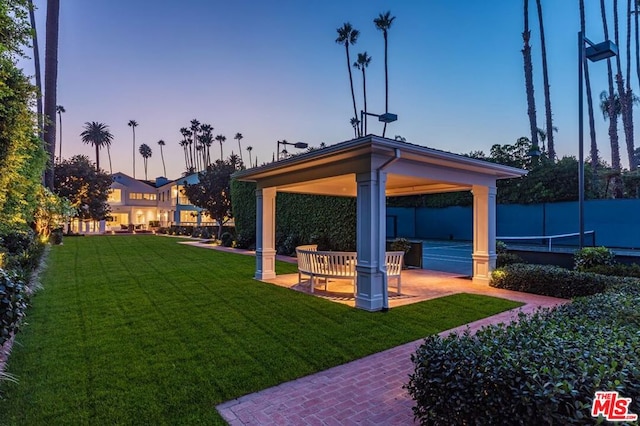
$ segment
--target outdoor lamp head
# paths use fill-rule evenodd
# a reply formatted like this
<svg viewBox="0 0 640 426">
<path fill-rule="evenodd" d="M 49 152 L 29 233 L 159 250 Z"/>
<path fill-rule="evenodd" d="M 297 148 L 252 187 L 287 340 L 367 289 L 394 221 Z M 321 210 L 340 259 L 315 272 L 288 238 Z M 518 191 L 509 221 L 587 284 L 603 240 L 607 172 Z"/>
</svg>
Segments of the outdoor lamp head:
<svg viewBox="0 0 640 426">
<path fill-rule="evenodd" d="M 296 142 L 294 145 L 294 147 L 300 149 L 304 149 L 308 147 L 308 144 L 303 142 Z"/>
<path fill-rule="evenodd" d="M 616 44 L 608 40 L 594 45 L 588 46 L 585 51 L 586 58 L 593 62 L 594 62 L 609 58 L 616 56 L 618 53 L 618 48 Z"/>
</svg>

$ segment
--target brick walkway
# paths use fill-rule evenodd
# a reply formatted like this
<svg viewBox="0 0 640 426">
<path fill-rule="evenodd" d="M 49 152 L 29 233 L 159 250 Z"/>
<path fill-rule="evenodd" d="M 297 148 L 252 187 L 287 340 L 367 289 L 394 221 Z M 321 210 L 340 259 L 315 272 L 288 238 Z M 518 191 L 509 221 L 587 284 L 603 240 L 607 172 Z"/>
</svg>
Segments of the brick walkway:
<svg viewBox="0 0 640 426">
<path fill-rule="evenodd" d="M 402 386 L 406 383 L 413 367 L 409 357 L 423 341 L 418 340 L 333 368 L 224 403 L 216 407 L 224 419 L 231 425 L 407 425 L 414 424 L 412 410 L 413 402 Z M 525 302 L 523 307 L 487 318 L 441 333 L 447 335 L 452 332 L 459 332 L 469 327 L 472 332 L 488 324 L 506 323 L 516 318 L 518 310 L 529 314 L 539 307 L 552 307 L 566 302 L 566 300 L 509 291 L 486 288 L 491 296 Z"/>
</svg>

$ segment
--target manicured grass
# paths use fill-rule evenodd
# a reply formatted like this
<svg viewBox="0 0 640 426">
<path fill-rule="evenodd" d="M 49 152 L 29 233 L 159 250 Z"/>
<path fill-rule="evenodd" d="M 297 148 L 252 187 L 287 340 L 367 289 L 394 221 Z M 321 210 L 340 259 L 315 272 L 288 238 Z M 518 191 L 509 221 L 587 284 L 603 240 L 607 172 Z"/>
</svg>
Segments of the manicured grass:
<svg viewBox="0 0 640 426">
<path fill-rule="evenodd" d="M 393 309 L 386 313 L 369 313 L 276 286 L 253 281 L 254 257 L 178 245 L 176 239 L 151 236 L 115 236 L 107 237 L 66 238 L 63 246 L 53 246 L 42 281 L 45 288 L 36 294 L 27 318 L 29 325 L 19 334 L 7 370 L 19 378 L 19 384 L 0 383 L 0 424 L 223 424 L 214 407 L 219 403 L 376 352 L 518 306 L 515 302 L 482 296 L 462 294 Z M 297 266 L 278 262 L 278 273 L 293 273 Z"/>
</svg>

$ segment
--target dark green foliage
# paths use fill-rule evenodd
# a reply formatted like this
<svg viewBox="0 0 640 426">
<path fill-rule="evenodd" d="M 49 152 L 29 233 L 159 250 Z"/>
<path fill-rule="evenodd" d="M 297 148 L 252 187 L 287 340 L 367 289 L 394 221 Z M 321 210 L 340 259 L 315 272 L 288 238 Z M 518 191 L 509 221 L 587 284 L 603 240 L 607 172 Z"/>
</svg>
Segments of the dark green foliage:
<svg viewBox="0 0 640 426">
<path fill-rule="evenodd" d="M 28 251 L 35 243 L 36 236 L 34 230 L 28 229 L 22 229 L 8 230 L 1 233 L 0 236 L 1 245 L 5 248 L 10 255 L 18 254 L 24 251 Z"/>
<path fill-rule="evenodd" d="M 63 238 L 63 229 L 61 228 L 57 228 L 52 231 L 50 236 L 50 240 L 51 244 L 56 245 L 62 244 Z"/>
<path fill-rule="evenodd" d="M 27 305 L 27 296 L 25 284 L 20 280 L 15 273 L 0 269 L 0 347 L 17 331 L 24 316 Z"/>
<path fill-rule="evenodd" d="M 628 265 L 614 262 L 613 264 L 605 265 L 597 265 L 586 268 L 583 268 L 584 272 L 588 272 L 610 276 L 629 277 L 633 277 L 640 278 L 640 265 L 635 263 Z"/>
<path fill-rule="evenodd" d="M 2 51 L 2 42 L 0 42 L 0 227 L 13 228 L 19 226 L 25 226 L 33 220 L 33 216 L 38 204 L 41 185 L 41 178 L 46 162 L 46 156 L 43 146 L 43 142 L 33 135 L 36 124 L 35 113 L 29 108 L 35 97 L 35 88 L 30 84 L 29 80 Z M 11 36 L 4 31 L 8 28 L 0 27 L 0 39 Z M 0 10 L 0 22 L 4 15 L 6 5 L 1 5 Z M 15 7 L 16 1 L 11 1 L 9 8 Z"/>
<path fill-rule="evenodd" d="M 356 198 L 337 197 L 314 195 L 307 195 L 287 193 L 278 193 L 276 199 L 276 250 L 283 253 L 287 251 L 292 252 L 291 245 L 295 250 L 295 245 L 314 243 L 325 240 L 327 246 L 321 249 L 344 251 L 355 251 L 356 231 Z"/>
<path fill-rule="evenodd" d="M 232 234 L 228 232 L 224 232 L 221 236 L 221 245 L 225 247 L 231 247 L 233 244 L 233 236 Z"/>
<path fill-rule="evenodd" d="M 107 200 L 112 182 L 111 176 L 101 171 L 97 171 L 93 163 L 86 156 L 76 155 L 70 159 L 66 159 L 55 164 L 54 171 L 54 192 L 58 195 L 67 199 L 76 210 L 76 217 L 82 220 L 90 219 L 101 220 L 107 217 L 110 211 Z"/>
<path fill-rule="evenodd" d="M 451 335 L 445 338 L 434 336 L 428 337 L 412 357 L 415 369 L 406 387 L 416 403 L 414 413 L 422 424 L 442 425 L 461 424 L 490 425 L 594 424 L 590 411 L 595 390 L 618 390 L 622 396 L 633 399 L 630 412 L 640 413 L 640 323 L 636 308 L 640 303 L 640 296 L 621 293 L 606 293 L 580 299 L 551 311 L 543 310 L 529 317 L 521 315 L 518 322 L 485 328 L 472 337 L 467 333 L 461 336 Z"/>
<path fill-rule="evenodd" d="M 356 219 L 356 199 L 352 198 L 284 193 L 278 193 L 276 200 L 276 250 L 282 254 L 292 254 L 298 244 L 318 244 L 319 248 L 328 250 L 355 251 Z M 256 208 L 255 184 L 234 181 L 232 185 L 232 193 L 234 209 L 237 247 L 244 248 L 255 246 Z"/>
<path fill-rule="evenodd" d="M 32 273 L 38 266 L 44 250 L 44 246 L 37 238 L 35 233 L 30 229 L 17 229 L 15 230 L 5 231 L 0 234 L 0 250 L 3 254 L 3 263 L 0 267 L 14 271 L 21 279 L 28 280 Z"/>
<path fill-rule="evenodd" d="M 217 223 L 223 225 L 228 221 L 233 218 L 231 194 L 230 183 L 231 175 L 241 167 L 241 164 L 235 161 L 235 158 L 231 158 L 225 161 L 218 160 L 212 165 L 208 166 L 206 170 L 198 173 L 198 182 L 193 184 L 185 183 L 182 190 L 192 204 L 205 210 L 211 218 L 215 219 Z M 221 226 L 218 231 L 218 239 L 223 232 Z"/>
<path fill-rule="evenodd" d="M 232 204 L 236 234 L 236 247 L 246 249 L 255 248 L 256 236 L 256 187 L 255 183 L 232 180 L 231 185 L 231 192 Z"/>
<path fill-rule="evenodd" d="M 607 285 L 611 280 L 604 276 L 595 274 L 568 270 L 557 266 L 545 265 L 513 264 L 493 271 L 490 285 L 493 287 L 525 292 L 561 298 L 570 298 L 591 295 L 604 291 Z"/>
<path fill-rule="evenodd" d="M 391 242 L 390 247 L 392 251 L 403 251 L 405 254 L 408 253 L 411 248 L 411 243 L 405 238 L 397 238 Z"/>
<path fill-rule="evenodd" d="M 586 247 L 576 251 L 574 258 L 574 266 L 577 271 L 583 271 L 595 266 L 599 266 L 603 265 L 606 266 L 614 264 L 615 254 L 609 249 L 605 247 Z"/>
<path fill-rule="evenodd" d="M 521 263 L 525 263 L 523 259 L 519 255 L 511 253 L 498 253 L 496 259 L 496 267 L 499 268 L 509 265 Z"/>
</svg>

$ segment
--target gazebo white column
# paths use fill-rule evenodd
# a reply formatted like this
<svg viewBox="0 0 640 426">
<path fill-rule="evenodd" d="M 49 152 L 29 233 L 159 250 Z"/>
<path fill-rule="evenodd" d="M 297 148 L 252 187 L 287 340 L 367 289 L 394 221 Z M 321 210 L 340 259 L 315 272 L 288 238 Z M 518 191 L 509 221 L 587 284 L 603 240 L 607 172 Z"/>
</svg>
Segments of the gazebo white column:
<svg viewBox="0 0 640 426">
<path fill-rule="evenodd" d="M 473 185 L 472 189 L 473 197 L 473 281 L 479 283 L 488 284 L 491 277 L 491 272 L 495 267 L 496 257 L 496 186 L 487 186 Z"/>
<path fill-rule="evenodd" d="M 385 305 L 383 298 L 386 294 L 383 287 L 385 278 L 380 266 L 384 267 L 386 213 L 385 208 L 385 187 L 386 173 L 380 173 L 380 178 L 375 171 L 364 173 L 356 174 L 357 190 L 357 274 L 356 307 L 364 310 L 373 311 L 381 310 Z"/>
<path fill-rule="evenodd" d="M 261 280 L 275 278 L 275 261 L 276 257 L 275 242 L 276 187 L 269 188 L 258 188 L 256 191 L 256 268 L 255 279 Z"/>
</svg>

